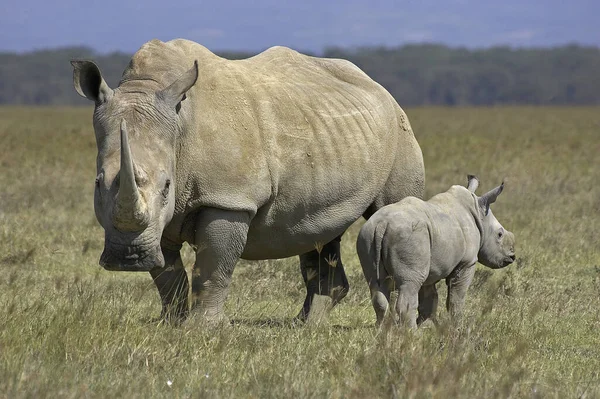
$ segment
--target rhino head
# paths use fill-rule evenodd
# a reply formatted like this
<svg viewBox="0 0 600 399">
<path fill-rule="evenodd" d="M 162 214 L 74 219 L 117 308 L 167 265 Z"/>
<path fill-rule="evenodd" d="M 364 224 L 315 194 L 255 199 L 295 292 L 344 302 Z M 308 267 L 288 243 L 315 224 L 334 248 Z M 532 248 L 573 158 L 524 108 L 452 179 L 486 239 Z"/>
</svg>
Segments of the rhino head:
<svg viewBox="0 0 600 399">
<path fill-rule="evenodd" d="M 182 126 L 179 113 L 185 94 L 195 83 L 198 75 L 197 63 L 173 83 L 162 89 L 141 85 L 127 88 L 122 85 L 113 91 L 105 82 L 98 67 L 92 61 L 71 61 L 74 68 L 74 85 L 77 92 L 95 103 L 93 122 L 98 150 L 95 186 L 94 206 L 97 219 L 105 231 L 105 246 L 99 264 L 108 270 L 133 271 L 148 271 L 154 268 L 163 267 L 165 263 L 160 246 L 162 232 L 173 216 L 175 204 L 175 162 L 176 138 Z"/>
<path fill-rule="evenodd" d="M 513 233 L 505 229 L 499 222 L 493 214 L 489 206 L 494 203 L 503 190 L 504 182 L 502 184 L 481 196 L 477 198 L 478 210 L 480 214 L 481 226 L 481 246 L 478 255 L 478 261 L 484 265 L 494 269 L 508 266 L 515 261 L 515 252 L 514 248 L 515 242 Z M 475 176 L 469 175 L 467 187 L 473 194 L 478 187 L 479 181 Z"/>
</svg>

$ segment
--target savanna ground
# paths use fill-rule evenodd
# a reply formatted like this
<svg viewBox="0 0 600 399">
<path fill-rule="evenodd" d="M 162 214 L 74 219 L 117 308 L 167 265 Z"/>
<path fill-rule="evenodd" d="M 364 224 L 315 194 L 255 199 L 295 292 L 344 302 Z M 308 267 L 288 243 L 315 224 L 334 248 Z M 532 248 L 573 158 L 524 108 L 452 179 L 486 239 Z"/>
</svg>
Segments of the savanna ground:
<svg viewBox="0 0 600 399">
<path fill-rule="evenodd" d="M 440 327 L 423 328 L 414 333 L 390 326 L 378 332 L 366 285 L 353 247 L 360 222 L 353 226 L 343 239 L 343 259 L 351 286 L 350 293 L 325 322 L 297 326 L 292 322 L 305 294 L 296 258 L 238 264 L 226 310 L 234 324 L 228 328 L 204 328 L 194 321 L 176 327 L 151 321 L 160 313 L 159 298 L 148 274 L 104 272 L 97 264 L 103 244 L 103 232 L 95 220 L 92 201 L 96 151 L 89 108 L 0 108 L 0 397 L 194 397 L 198 396 L 227 397 L 600 397 L 600 161 L 600 108 L 427 108 L 406 110 L 426 158 L 427 198 L 453 184 L 465 184 L 467 172 L 480 176 L 482 193 L 506 179 L 505 191 L 493 208 L 498 219 L 517 236 L 517 262 L 508 268 L 493 272 L 480 266 L 467 298 L 466 315 L 456 328 L 450 324 L 444 306 L 445 284 L 440 284 Z M 193 259 L 188 247 L 185 258 L 189 266 Z"/>
</svg>

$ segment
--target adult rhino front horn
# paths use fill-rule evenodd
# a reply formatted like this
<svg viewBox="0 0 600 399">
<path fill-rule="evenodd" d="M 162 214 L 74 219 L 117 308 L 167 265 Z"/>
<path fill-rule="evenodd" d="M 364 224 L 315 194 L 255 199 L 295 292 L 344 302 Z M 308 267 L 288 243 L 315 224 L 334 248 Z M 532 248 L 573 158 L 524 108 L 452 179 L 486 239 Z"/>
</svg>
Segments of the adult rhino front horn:
<svg viewBox="0 0 600 399">
<path fill-rule="evenodd" d="M 142 231 L 149 226 L 150 216 L 146 205 L 137 186 L 136 179 L 135 168 L 129 144 L 126 123 L 124 119 L 121 121 L 120 132 L 121 143 L 120 160 L 119 183 L 112 218 L 113 225 L 120 231 L 124 232 L 131 231 Z M 142 180 L 138 176 L 137 180 Z"/>
</svg>

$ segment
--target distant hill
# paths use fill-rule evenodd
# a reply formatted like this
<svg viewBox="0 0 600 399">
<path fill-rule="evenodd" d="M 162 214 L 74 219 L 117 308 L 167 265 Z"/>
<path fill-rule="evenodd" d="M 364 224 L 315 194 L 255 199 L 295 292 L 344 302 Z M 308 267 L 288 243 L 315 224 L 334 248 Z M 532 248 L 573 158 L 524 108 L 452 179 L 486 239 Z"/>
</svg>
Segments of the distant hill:
<svg viewBox="0 0 600 399">
<path fill-rule="evenodd" d="M 395 48 L 373 47 L 353 49 L 329 48 L 323 52 L 322 56 L 347 59 L 355 63 L 374 79 L 387 88 L 402 106 L 429 105 L 496 105 L 501 104 L 568 105 L 585 105 L 600 104 L 600 48 L 573 45 L 551 48 L 527 49 L 513 49 L 505 47 L 472 50 L 425 44 L 404 46 Z M 131 56 L 123 53 L 98 54 L 88 47 L 71 47 L 20 54 L 12 53 L 0 53 L 0 104 L 57 105 L 76 105 L 87 104 L 86 100 L 79 97 L 72 86 L 72 69 L 68 60 L 75 58 L 93 59 L 100 67 L 111 88 L 116 86 Z M 252 53 L 218 53 L 229 59 L 247 58 Z"/>
</svg>

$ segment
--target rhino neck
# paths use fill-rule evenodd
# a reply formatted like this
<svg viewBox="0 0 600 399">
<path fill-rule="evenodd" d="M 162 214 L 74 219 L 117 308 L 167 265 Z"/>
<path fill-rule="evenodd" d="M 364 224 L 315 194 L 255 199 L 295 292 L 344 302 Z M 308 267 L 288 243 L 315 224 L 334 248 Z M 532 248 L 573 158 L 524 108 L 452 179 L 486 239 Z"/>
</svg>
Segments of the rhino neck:
<svg viewBox="0 0 600 399">
<path fill-rule="evenodd" d="M 164 227 L 162 234 L 162 239 L 165 243 L 169 243 L 173 245 L 181 245 L 188 240 L 183 233 L 184 228 L 185 213 L 174 213 L 173 217 L 169 223 Z"/>
<path fill-rule="evenodd" d="M 483 223 L 477 197 L 475 194 L 471 193 L 470 192 L 471 198 L 469 210 L 475 223 L 480 235 L 479 250 L 483 247 L 483 235 L 484 237 Z"/>
<path fill-rule="evenodd" d="M 476 195 L 472 193 L 462 186 L 457 185 L 453 186 L 445 193 L 440 194 L 440 196 L 447 195 L 452 199 L 446 201 L 452 204 L 457 213 L 460 213 L 459 220 L 463 229 L 471 231 L 473 230 L 473 224 L 474 224 L 479 235 L 478 250 L 483 246 L 483 234 L 484 236 L 483 222 Z"/>
</svg>

